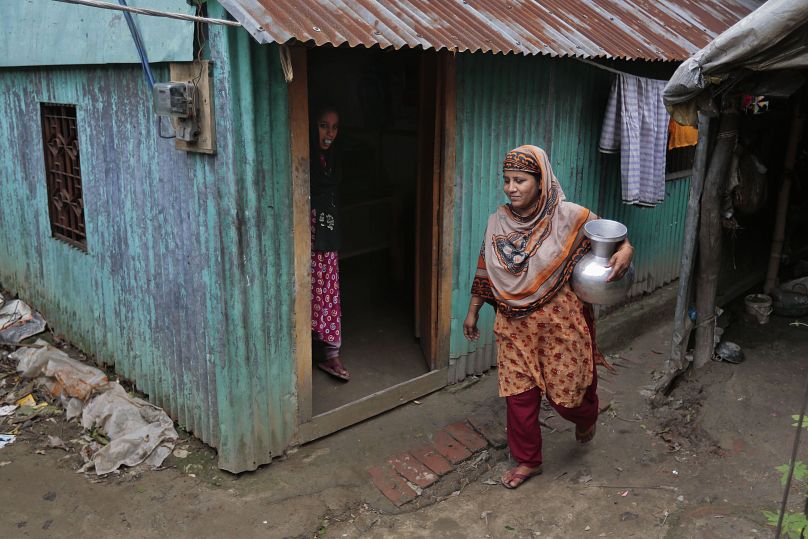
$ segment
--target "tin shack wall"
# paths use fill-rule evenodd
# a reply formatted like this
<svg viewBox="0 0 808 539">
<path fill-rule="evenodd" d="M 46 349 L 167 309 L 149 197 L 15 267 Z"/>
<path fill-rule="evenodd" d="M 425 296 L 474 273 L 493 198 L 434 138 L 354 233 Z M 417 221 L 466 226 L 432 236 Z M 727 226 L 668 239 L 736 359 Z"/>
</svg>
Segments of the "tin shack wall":
<svg viewBox="0 0 808 539">
<path fill-rule="evenodd" d="M 621 201 L 619 157 L 601 154 L 597 150 L 603 115 L 613 76 L 604 70 L 567 58 L 528 57 L 461 54 L 457 56 L 457 125 L 452 317 L 449 382 L 453 383 L 495 365 L 492 308 L 483 308 L 480 319 L 481 339 L 471 344 L 463 338 L 462 325 L 468 305 L 470 287 L 488 215 L 505 200 L 501 188 L 501 161 L 508 150 L 525 143 L 538 145 L 548 152 L 554 170 L 568 199 L 590 208 L 602 217 L 616 219 L 627 225 L 632 243 L 636 246 L 635 264 L 638 279 L 629 294 L 635 296 L 652 291 L 677 277 L 689 182 L 688 178 L 667 182 L 666 202 L 652 209 L 624 205 Z"/>
<path fill-rule="evenodd" d="M 195 435 L 219 449 L 219 467 L 235 472 L 254 469 L 285 449 L 296 430 L 297 405 L 292 344 L 292 278 L 289 133 L 286 89 L 276 45 L 257 46 L 244 30 L 210 27 L 210 49 L 214 67 L 217 155 L 209 156 L 174 150 L 174 140 L 160 139 L 150 96 L 139 66 L 100 66 L 0 69 L 0 190 L 4 194 L 0 218 L 0 283 L 39 309 L 57 332 L 67 336 L 102 363 L 110 364 Z M 86 254 L 50 236 L 40 117 L 40 102 L 76 103 L 88 247 Z M 167 65 L 156 67 L 157 80 L 168 80 Z"/>
</svg>

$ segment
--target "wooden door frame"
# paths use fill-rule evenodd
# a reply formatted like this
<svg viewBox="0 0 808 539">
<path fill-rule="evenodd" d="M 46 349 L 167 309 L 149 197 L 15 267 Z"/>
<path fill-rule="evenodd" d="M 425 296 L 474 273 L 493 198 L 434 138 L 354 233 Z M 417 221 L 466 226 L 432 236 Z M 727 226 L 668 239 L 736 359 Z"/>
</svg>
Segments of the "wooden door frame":
<svg viewBox="0 0 808 539">
<path fill-rule="evenodd" d="M 440 234 L 438 264 L 435 269 L 437 286 L 436 354 L 435 369 L 425 374 L 316 416 L 312 415 L 311 281 L 310 264 L 311 251 L 310 228 L 310 210 L 307 49 L 304 45 L 289 46 L 292 63 L 293 78 L 288 87 L 291 163 L 295 283 L 294 344 L 293 349 L 297 374 L 298 430 L 295 442 L 304 443 L 340 430 L 446 386 L 448 382 L 448 369 L 450 344 L 454 200 L 456 96 L 455 85 L 455 54 L 446 51 L 439 53 L 438 76 L 442 78 L 443 96 L 439 101 L 438 112 L 442 125 L 438 212 Z"/>
</svg>

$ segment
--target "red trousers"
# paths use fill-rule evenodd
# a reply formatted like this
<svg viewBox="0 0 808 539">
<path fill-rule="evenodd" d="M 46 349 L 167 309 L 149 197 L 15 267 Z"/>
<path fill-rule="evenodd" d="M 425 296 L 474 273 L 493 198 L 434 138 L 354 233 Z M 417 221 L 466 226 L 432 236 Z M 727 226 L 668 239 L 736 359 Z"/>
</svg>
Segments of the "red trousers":
<svg viewBox="0 0 808 539">
<path fill-rule="evenodd" d="M 542 439 L 539 421 L 539 414 L 542 394 L 537 386 L 532 389 L 516 395 L 506 397 L 507 407 L 507 436 L 510 452 L 515 461 L 532 468 L 539 466 L 542 462 Z M 599 402 L 597 395 L 597 377 L 596 366 L 593 365 L 593 381 L 586 391 L 582 402 L 578 407 L 568 408 L 558 405 L 548 398 L 548 400 L 561 417 L 572 422 L 582 430 L 592 426 L 598 419 Z"/>
</svg>

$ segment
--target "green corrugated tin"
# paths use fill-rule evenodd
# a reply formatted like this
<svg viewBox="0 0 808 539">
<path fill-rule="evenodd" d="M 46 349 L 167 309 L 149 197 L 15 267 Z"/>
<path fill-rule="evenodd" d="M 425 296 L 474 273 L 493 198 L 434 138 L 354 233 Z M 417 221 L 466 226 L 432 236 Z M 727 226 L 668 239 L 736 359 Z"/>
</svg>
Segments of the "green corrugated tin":
<svg viewBox="0 0 808 539">
<path fill-rule="evenodd" d="M 217 144 L 215 157 L 174 150 L 174 140 L 159 139 L 150 96 L 138 66 L 0 69 L 0 192 L 4 193 L 0 221 L 0 282 L 40 309 L 58 333 L 64 333 L 101 362 L 108 363 L 198 437 L 218 448 L 220 467 L 232 471 L 252 470 L 286 448 L 297 426 L 297 399 L 292 339 L 293 281 L 291 192 L 287 92 L 276 46 L 258 46 L 244 30 L 211 26 L 210 47 L 214 68 Z M 83 253 L 50 236 L 38 103 L 43 102 L 76 103 L 89 252 Z M 157 80 L 168 80 L 166 66 L 157 66 Z M 212 17 L 225 15 L 216 4 L 209 6 Z"/>
<path fill-rule="evenodd" d="M 0 19 L 0 67 L 21 66 L 74 65 L 126 63 L 141 64 L 125 19 L 123 12 L 73 4 L 60 3 L 52 0 L 0 0 L 3 15 Z M 141 34 L 150 62 L 193 61 L 194 43 L 194 22 L 174 19 L 133 15 Z M 190 15 L 194 14 L 196 8 L 183 1 L 171 0 L 129 0 L 128 5 Z"/>
<path fill-rule="evenodd" d="M 597 152 L 603 114 L 613 75 L 572 59 L 461 54 L 457 56 L 457 147 L 453 282 L 453 304 L 450 381 L 460 380 L 468 374 L 480 372 L 495 363 L 492 328 L 493 311 L 485 307 L 481 313 L 481 339 L 473 344 L 463 339 L 462 326 L 468 304 L 470 287 L 488 215 L 505 200 L 501 187 L 501 161 L 508 150 L 525 143 L 541 146 L 548 152 L 554 170 L 568 199 L 590 208 L 600 216 L 620 220 L 628 226 L 630 238 L 636 246 L 637 283 L 630 292 L 634 295 L 651 291 L 677 277 L 688 186 L 688 180 L 668 181 L 666 202 L 652 209 L 623 205 L 620 199 L 619 158 Z"/>
</svg>

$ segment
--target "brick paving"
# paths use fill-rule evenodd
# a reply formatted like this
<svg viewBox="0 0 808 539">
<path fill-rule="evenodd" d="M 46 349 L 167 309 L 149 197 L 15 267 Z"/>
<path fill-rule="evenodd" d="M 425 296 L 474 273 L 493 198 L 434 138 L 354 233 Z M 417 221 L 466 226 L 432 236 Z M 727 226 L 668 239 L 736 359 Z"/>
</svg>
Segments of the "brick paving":
<svg viewBox="0 0 808 539">
<path fill-rule="evenodd" d="M 471 456 L 472 452 L 461 443 L 454 438 L 444 429 L 434 433 L 432 443 L 439 453 L 442 455 L 454 465 L 458 464 Z"/>
<path fill-rule="evenodd" d="M 416 498 L 418 493 L 408 485 L 406 481 L 389 465 L 374 466 L 367 469 L 375 485 L 389 500 L 397 506 L 400 506 Z"/>
<path fill-rule="evenodd" d="M 388 461 L 395 470 L 398 473 L 412 483 L 421 488 L 427 488 L 438 480 L 438 475 L 433 472 L 409 453 L 405 453 L 392 458 Z"/>
<path fill-rule="evenodd" d="M 470 451 L 473 452 L 479 451 L 487 447 L 488 444 L 484 438 L 475 432 L 467 422 L 459 422 L 448 425 L 445 430 L 455 439 L 458 441 Z"/>
<path fill-rule="evenodd" d="M 393 503 L 399 507 L 419 498 L 427 488 L 431 493 L 436 489 L 441 477 L 450 474 L 461 464 L 488 449 L 501 449 L 507 446 L 506 428 L 503 421 L 489 408 L 480 408 L 463 421 L 450 424 L 434 433 L 431 443 L 416 446 L 401 454 L 390 457 L 385 465 L 369 467 L 368 471 L 376 487 Z M 542 424 L 562 432 L 571 429 L 571 424 L 549 414 Z M 611 403 L 609 402 L 601 405 L 600 413 L 608 409 Z"/>
<path fill-rule="evenodd" d="M 452 471 L 453 469 L 451 463 L 442 456 L 433 445 L 429 444 L 412 449 L 410 452 L 415 458 L 437 474 L 442 476 Z"/>
<path fill-rule="evenodd" d="M 434 433 L 431 443 L 415 447 L 404 453 L 389 458 L 386 464 L 368 468 L 368 472 L 377 488 L 394 504 L 399 507 L 414 500 L 421 495 L 424 489 L 434 486 L 441 476 L 448 474 L 458 465 L 489 447 L 502 448 L 506 445 L 505 429 L 493 413 L 481 410 L 465 421 L 454 423 Z"/>
</svg>

